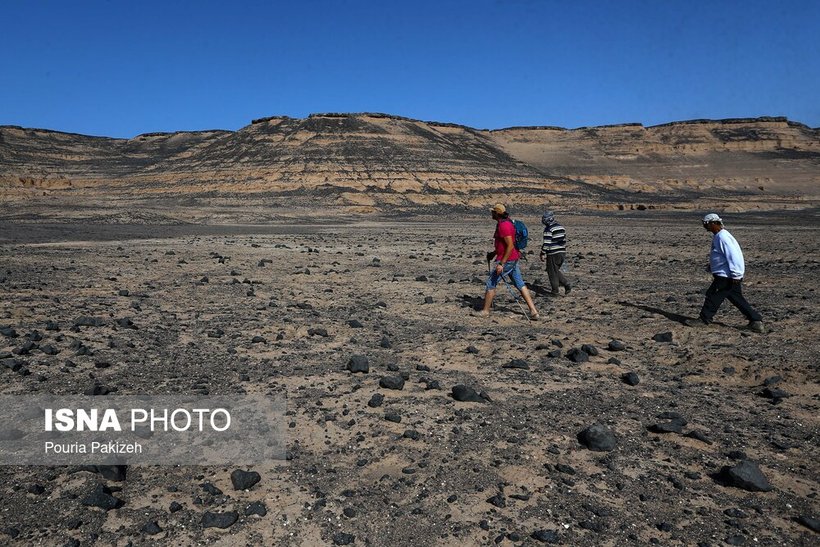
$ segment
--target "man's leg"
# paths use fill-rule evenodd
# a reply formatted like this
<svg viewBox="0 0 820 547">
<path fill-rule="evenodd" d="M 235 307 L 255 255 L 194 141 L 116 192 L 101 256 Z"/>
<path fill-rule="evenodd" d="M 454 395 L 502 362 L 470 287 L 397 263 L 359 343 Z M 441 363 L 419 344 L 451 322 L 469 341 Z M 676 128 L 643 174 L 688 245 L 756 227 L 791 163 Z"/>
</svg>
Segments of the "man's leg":
<svg viewBox="0 0 820 547">
<path fill-rule="evenodd" d="M 713 282 L 707 290 L 705 300 L 700 313 L 700 319 L 707 323 L 711 323 L 714 317 L 723 301 L 729 294 L 731 285 L 731 281 L 727 278 L 721 277 L 714 277 Z"/>
<path fill-rule="evenodd" d="M 537 316 L 539 315 L 534 305 L 530 292 L 526 286 L 522 286 L 519 290 L 525 301 L 529 309 L 531 316 Z"/>
<path fill-rule="evenodd" d="M 523 280 L 518 264 L 516 264 L 510 274 L 510 276 L 514 284 L 521 294 L 525 301 L 529 309 L 531 317 L 536 317 L 539 315 L 535 307 L 530 293 Z"/>
<path fill-rule="evenodd" d="M 554 255 L 554 265 L 558 280 L 559 285 L 564 287 L 567 293 L 571 290 L 571 285 L 566 278 L 561 270 L 563 264 L 565 259 L 565 253 L 561 252 Z"/>
<path fill-rule="evenodd" d="M 556 265 L 556 255 L 546 255 L 546 267 L 552 294 L 557 295 L 559 292 L 560 283 L 559 276 L 560 272 L 557 270 L 560 268 L 560 264 Z"/>
<path fill-rule="evenodd" d="M 488 289 L 485 293 L 483 309 L 482 310 L 482 314 L 489 314 L 492 304 L 496 291 L 496 289 Z"/>
<path fill-rule="evenodd" d="M 742 293 L 741 283 L 732 283 L 728 296 L 729 301 L 750 321 L 762 321 L 762 316 L 747 302 Z"/>
</svg>

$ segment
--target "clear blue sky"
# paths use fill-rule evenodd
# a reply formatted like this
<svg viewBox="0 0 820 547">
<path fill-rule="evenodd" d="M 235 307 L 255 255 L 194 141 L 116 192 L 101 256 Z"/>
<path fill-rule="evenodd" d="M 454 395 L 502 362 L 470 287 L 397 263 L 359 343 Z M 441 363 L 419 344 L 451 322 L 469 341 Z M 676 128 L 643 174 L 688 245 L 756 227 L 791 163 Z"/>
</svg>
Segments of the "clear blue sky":
<svg viewBox="0 0 820 547">
<path fill-rule="evenodd" d="M 300 117 L 317 112 L 383 112 L 422 119 L 458 123 L 478 128 L 498 128 L 516 125 L 557 125 L 567 127 L 634 122 L 650 125 L 686 119 L 783 115 L 814 127 L 820 126 L 820 2 L 813 0 L 712 0 L 582 1 L 514 0 L 426 1 L 289 0 L 285 1 L 5 0 L 0 5 L 3 51 L 0 57 L 0 123 L 114 137 L 132 137 L 144 132 L 242 128 L 255 118 L 277 115 Z"/>
</svg>

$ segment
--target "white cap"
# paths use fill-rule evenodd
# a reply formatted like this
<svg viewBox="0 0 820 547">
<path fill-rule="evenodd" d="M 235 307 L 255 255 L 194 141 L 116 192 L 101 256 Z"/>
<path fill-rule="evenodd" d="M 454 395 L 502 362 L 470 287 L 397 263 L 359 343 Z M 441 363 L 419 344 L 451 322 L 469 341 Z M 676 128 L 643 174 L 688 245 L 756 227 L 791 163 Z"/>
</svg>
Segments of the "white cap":
<svg viewBox="0 0 820 547">
<path fill-rule="evenodd" d="M 713 222 L 722 223 L 722 219 L 717 214 L 713 213 L 709 213 L 703 217 L 702 222 L 705 223 Z"/>
</svg>

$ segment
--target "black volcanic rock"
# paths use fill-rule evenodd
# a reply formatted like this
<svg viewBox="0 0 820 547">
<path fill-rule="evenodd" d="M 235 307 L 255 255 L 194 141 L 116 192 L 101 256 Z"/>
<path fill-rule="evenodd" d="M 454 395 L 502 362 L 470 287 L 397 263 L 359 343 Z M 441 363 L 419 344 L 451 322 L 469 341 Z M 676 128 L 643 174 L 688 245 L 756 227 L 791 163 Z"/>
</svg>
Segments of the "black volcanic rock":
<svg viewBox="0 0 820 547">
<path fill-rule="evenodd" d="M 349 372 L 356 373 L 369 373 L 369 366 L 368 357 L 361 355 L 353 355 L 349 360 L 346 367 Z"/>
<path fill-rule="evenodd" d="M 734 466 L 728 469 L 727 475 L 733 485 L 742 489 L 753 492 L 767 492 L 772 490 L 773 488 L 761 471 L 757 464 L 748 460 L 744 460 Z"/>
<path fill-rule="evenodd" d="M 202 528 L 216 527 L 214 528 L 226 529 L 233 525 L 238 519 L 238 513 L 234 511 L 230 511 L 222 513 L 217 513 L 208 511 L 203 514 L 201 521 Z"/>
<path fill-rule="evenodd" d="M 658 342 L 667 343 L 671 343 L 673 340 L 673 333 L 668 331 L 667 332 L 659 333 L 653 335 L 652 340 Z"/>
<path fill-rule="evenodd" d="M 579 442 L 592 451 L 610 451 L 614 449 L 616 445 L 616 439 L 613 433 L 606 426 L 599 424 L 593 424 L 580 432 L 577 437 Z"/>
<path fill-rule="evenodd" d="M 621 377 L 622 381 L 627 384 L 631 386 L 635 386 L 640 383 L 640 379 L 637 373 L 633 372 L 624 373 Z"/>
<path fill-rule="evenodd" d="M 572 348 L 566 353 L 566 357 L 571 361 L 575 363 L 581 363 L 585 362 L 589 360 L 589 354 L 584 351 L 580 348 Z"/>
<path fill-rule="evenodd" d="M 234 490 L 248 490 L 251 488 L 261 480 L 260 474 L 254 471 L 245 471 L 238 469 L 232 472 L 230 477 Z"/>
<path fill-rule="evenodd" d="M 74 320 L 74 326 L 83 326 L 96 327 L 103 326 L 105 323 L 103 319 L 98 317 L 81 316 Z"/>
<path fill-rule="evenodd" d="M 124 504 L 122 500 L 113 496 L 111 490 L 102 484 L 98 484 L 91 493 L 85 496 L 82 500 L 83 505 L 101 508 L 107 511 L 121 507 Z"/>
<path fill-rule="evenodd" d="M 485 402 L 485 399 L 480 396 L 473 388 L 460 384 L 452 387 L 452 396 L 456 401 L 465 402 Z"/>
<path fill-rule="evenodd" d="M 625 344 L 621 341 L 617 340 L 613 340 L 609 342 L 607 346 L 609 351 L 624 351 L 626 348 Z"/>
<path fill-rule="evenodd" d="M 402 390 L 404 386 L 405 380 L 400 376 L 385 376 L 380 379 L 379 383 L 380 387 L 387 389 L 396 390 Z"/>
<path fill-rule="evenodd" d="M 553 530 L 537 530 L 531 534 L 531 537 L 536 540 L 543 543 L 547 543 L 551 544 L 558 543 L 559 537 L 557 533 Z"/>
<path fill-rule="evenodd" d="M 820 533 L 820 519 L 807 516 L 802 516 L 795 518 L 796 522 L 808 528 L 814 532 Z"/>
<path fill-rule="evenodd" d="M 142 532 L 148 535 L 155 535 L 160 534 L 163 530 L 156 521 L 150 521 L 144 525 L 141 529 Z"/>
</svg>

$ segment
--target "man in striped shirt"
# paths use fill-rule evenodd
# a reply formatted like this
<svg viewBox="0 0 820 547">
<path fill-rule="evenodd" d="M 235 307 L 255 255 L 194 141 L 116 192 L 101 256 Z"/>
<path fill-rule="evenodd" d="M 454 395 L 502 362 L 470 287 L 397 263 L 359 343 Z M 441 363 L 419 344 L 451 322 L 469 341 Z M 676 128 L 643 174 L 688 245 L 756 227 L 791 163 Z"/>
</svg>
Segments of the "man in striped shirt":
<svg viewBox="0 0 820 547">
<path fill-rule="evenodd" d="M 552 295 L 558 295 L 560 287 L 564 287 L 565 294 L 569 294 L 571 290 L 571 285 L 563 274 L 560 269 L 564 262 L 566 251 L 566 233 L 564 227 L 555 220 L 553 211 L 546 211 L 542 217 L 542 224 L 545 226 L 544 231 L 542 249 L 540 255 L 540 259 L 545 262 L 551 288 Z"/>
</svg>

